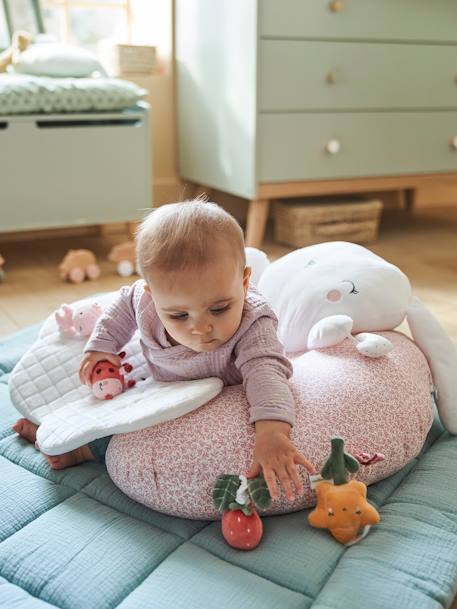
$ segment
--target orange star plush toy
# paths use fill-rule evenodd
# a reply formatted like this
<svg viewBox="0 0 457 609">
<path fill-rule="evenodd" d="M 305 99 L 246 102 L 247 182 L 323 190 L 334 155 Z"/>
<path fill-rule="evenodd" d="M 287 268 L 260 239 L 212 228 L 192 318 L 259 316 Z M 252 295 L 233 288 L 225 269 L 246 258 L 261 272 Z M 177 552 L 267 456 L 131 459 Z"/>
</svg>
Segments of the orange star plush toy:
<svg viewBox="0 0 457 609">
<path fill-rule="evenodd" d="M 371 525 L 379 523 L 380 517 L 376 509 L 366 501 L 367 489 L 365 483 L 353 480 L 347 483 L 347 471 L 352 473 L 358 471 L 360 465 L 356 459 L 344 451 L 344 439 L 336 437 L 331 440 L 331 454 L 320 473 L 325 480 L 316 483 L 317 506 L 308 516 L 309 524 L 314 527 L 328 529 L 336 540 L 344 544 L 352 544 L 366 535 Z M 333 477 L 333 482 L 326 481 Z"/>
</svg>

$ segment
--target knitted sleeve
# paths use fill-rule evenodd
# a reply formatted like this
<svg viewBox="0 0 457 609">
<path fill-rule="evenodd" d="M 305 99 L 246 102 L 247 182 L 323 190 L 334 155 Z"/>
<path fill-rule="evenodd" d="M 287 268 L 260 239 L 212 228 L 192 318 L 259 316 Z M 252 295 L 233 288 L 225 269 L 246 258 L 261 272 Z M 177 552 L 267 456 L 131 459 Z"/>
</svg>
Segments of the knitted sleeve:
<svg viewBox="0 0 457 609">
<path fill-rule="evenodd" d="M 98 320 L 96 325 L 83 351 L 99 351 L 114 354 L 118 353 L 126 343 L 130 340 L 137 328 L 136 314 L 134 304 L 135 294 L 138 289 L 138 281 L 132 285 L 123 287 L 120 289 L 117 297 L 107 308 Z"/>
<path fill-rule="evenodd" d="M 293 369 L 291 363 L 284 354 L 284 348 L 277 337 L 275 321 L 270 317 L 264 316 L 257 319 L 241 337 L 235 348 L 235 365 L 240 371 L 250 408 L 250 422 L 252 423 L 258 420 L 281 420 L 293 425 L 295 421 L 295 404 L 288 380 L 292 375 Z"/>
</svg>

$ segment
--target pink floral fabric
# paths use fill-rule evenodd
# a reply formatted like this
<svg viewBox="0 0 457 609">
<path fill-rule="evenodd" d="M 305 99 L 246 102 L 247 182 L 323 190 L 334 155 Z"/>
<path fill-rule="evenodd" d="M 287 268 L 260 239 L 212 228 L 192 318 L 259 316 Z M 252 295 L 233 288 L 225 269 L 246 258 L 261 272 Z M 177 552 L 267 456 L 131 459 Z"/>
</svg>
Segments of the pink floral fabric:
<svg viewBox="0 0 457 609">
<path fill-rule="evenodd" d="M 329 453 L 331 436 L 339 435 L 345 439 L 347 451 L 354 453 L 382 453 L 386 459 L 360 468 L 356 478 L 369 485 L 396 472 L 417 455 L 423 444 L 433 419 L 431 375 L 424 355 L 410 339 L 400 333 L 386 332 L 380 334 L 392 341 L 395 348 L 385 357 L 371 359 L 360 355 L 348 339 L 337 347 L 311 351 L 292 357 L 294 372 L 291 382 L 296 404 L 296 423 L 291 433 L 296 447 L 320 470 Z M 114 483 L 131 498 L 155 510 L 172 515 L 196 519 L 216 519 L 220 516 L 212 505 L 212 489 L 217 476 L 223 473 L 238 474 L 245 473 L 251 465 L 255 440 L 254 426 L 249 423 L 249 408 L 242 386 L 229 386 L 208 404 L 185 416 L 141 431 L 114 436 L 110 443 L 106 457 L 108 471 Z M 296 511 L 315 504 L 315 496 L 310 487 L 307 473 L 301 469 L 306 492 L 292 503 L 281 496 L 266 513 L 275 514 Z"/>
</svg>

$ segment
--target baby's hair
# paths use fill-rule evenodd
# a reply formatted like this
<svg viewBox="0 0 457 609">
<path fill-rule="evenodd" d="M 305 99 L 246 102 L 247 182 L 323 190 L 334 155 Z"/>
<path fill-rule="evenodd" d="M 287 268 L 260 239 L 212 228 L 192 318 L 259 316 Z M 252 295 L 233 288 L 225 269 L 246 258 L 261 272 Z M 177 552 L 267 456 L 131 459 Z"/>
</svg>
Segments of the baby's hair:
<svg viewBox="0 0 457 609">
<path fill-rule="evenodd" d="M 198 199 L 187 201 L 164 205 L 152 211 L 141 223 L 137 232 L 137 263 L 143 278 L 147 279 L 152 270 L 171 271 L 189 270 L 202 267 L 212 260 L 215 252 L 220 251 L 220 246 L 226 246 L 239 261 L 242 271 L 246 264 L 243 231 L 235 219 L 217 204 Z"/>
</svg>

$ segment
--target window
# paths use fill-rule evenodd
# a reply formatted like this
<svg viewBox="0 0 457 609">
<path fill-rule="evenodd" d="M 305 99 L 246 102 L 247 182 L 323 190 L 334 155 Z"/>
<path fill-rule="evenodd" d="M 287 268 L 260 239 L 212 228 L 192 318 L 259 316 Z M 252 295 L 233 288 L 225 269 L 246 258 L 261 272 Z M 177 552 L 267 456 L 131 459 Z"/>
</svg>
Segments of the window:
<svg viewBox="0 0 457 609">
<path fill-rule="evenodd" d="M 87 48 L 95 52 L 99 50 L 98 43 L 103 40 L 110 40 L 114 42 L 157 46 L 159 63 L 165 66 L 170 64 L 172 55 L 172 0 L 0 0 L 0 50 L 10 45 L 10 33 L 17 29 L 25 29 L 33 35 L 41 31 L 54 36 L 59 42 L 66 42 Z"/>
<path fill-rule="evenodd" d="M 0 3 L 0 50 L 2 50 L 9 46 L 10 42 L 10 35 L 8 30 L 6 17 L 4 11 L 4 5 Z"/>
<path fill-rule="evenodd" d="M 46 32 L 55 35 L 58 40 L 80 45 L 95 51 L 100 40 L 109 39 L 118 42 L 132 42 L 132 11 L 131 0 L 42 0 L 42 10 Z"/>
<path fill-rule="evenodd" d="M 43 26 L 39 4 L 39 0 L 0 0 L 0 50 L 9 46 L 14 31 L 19 30 L 24 30 L 33 35 L 43 31 Z"/>
</svg>

